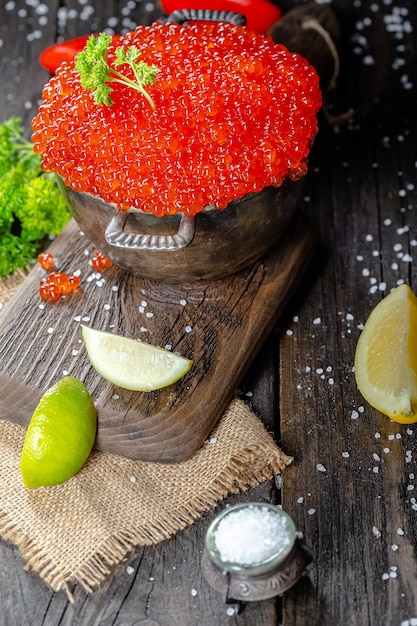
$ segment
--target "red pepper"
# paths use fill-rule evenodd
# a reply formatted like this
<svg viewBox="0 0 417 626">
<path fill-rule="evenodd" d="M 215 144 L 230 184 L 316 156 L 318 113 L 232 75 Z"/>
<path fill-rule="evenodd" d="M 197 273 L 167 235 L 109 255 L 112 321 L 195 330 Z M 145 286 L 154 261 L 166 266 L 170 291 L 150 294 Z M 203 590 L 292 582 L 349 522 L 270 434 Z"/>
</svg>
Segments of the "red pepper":
<svg viewBox="0 0 417 626">
<path fill-rule="evenodd" d="M 76 54 L 84 48 L 89 35 L 87 35 L 52 45 L 46 49 L 40 54 L 39 59 L 40 65 L 52 73 L 55 73 L 56 70 L 63 61 L 71 61 L 75 58 Z"/>
<path fill-rule="evenodd" d="M 187 9 L 201 9 L 227 11 L 236 12 L 245 15 L 247 21 L 246 28 L 259 32 L 267 32 L 272 25 L 279 20 L 282 14 L 281 10 L 276 6 L 267 0 L 161 0 L 161 5 L 167 16 L 176 10 Z"/>
</svg>

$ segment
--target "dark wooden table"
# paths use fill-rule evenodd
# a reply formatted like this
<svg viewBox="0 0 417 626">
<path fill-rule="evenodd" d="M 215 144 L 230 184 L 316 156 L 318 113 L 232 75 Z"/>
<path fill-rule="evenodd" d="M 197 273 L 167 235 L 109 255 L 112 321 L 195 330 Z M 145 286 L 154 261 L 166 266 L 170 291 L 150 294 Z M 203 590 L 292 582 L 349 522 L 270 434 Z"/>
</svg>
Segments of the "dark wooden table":
<svg viewBox="0 0 417 626">
<path fill-rule="evenodd" d="M 123 562 L 100 590 L 89 596 L 79 587 L 73 588 L 76 604 L 70 605 L 64 592 L 54 594 L 36 575 L 24 571 L 23 561 L 14 545 L 0 543 L 0 623 L 9 626 L 82 624 L 132 626 L 214 626 L 232 623 L 241 626 L 333 626 L 338 625 L 409 626 L 417 621 L 417 444 L 417 426 L 399 426 L 369 407 L 357 391 L 352 368 L 357 337 L 372 307 L 401 280 L 417 288 L 417 134 L 417 4 L 412 0 L 334 1 L 342 28 L 341 73 L 332 113 L 342 113 L 354 106 L 356 116 L 350 123 L 334 127 L 322 115 L 320 132 L 311 156 L 310 169 L 301 206 L 320 234 L 318 252 L 279 325 L 262 348 L 242 386 L 242 394 L 264 420 L 286 452 L 294 457 L 294 462 L 284 473 L 281 484 L 268 483 L 227 501 L 247 500 L 280 501 L 294 519 L 315 556 L 306 576 L 282 598 L 247 604 L 241 613 L 230 618 L 219 594 L 207 587 L 199 566 L 205 530 L 217 509 L 175 537 L 152 548 L 138 550 L 129 564 Z M 0 51 L 1 65 L 0 122 L 13 115 L 21 117 L 29 135 L 31 118 L 36 114 L 42 86 L 50 77 L 38 64 L 38 54 L 59 37 L 66 39 L 106 29 L 122 32 L 139 23 L 150 23 L 161 15 L 161 9 L 151 1 L 69 0 L 3 1 L 0 6 Z M 282 6 L 287 10 L 301 3 L 285 1 Z"/>
</svg>

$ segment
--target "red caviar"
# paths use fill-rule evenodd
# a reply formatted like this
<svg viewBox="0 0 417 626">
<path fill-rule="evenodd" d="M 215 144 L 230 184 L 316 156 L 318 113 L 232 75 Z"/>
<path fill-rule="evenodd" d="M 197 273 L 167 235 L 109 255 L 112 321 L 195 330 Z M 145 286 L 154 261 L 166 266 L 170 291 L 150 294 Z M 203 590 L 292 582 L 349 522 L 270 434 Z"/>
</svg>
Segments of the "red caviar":
<svg viewBox="0 0 417 626">
<path fill-rule="evenodd" d="M 38 255 L 37 260 L 39 264 L 42 268 L 47 270 L 52 269 L 55 263 L 55 261 L 54 257 L 51 253 L 45 252 L 43 252 Z"/>
<path fill-rule="evenodd" d="M 61 272 L 56 271 L 51 271 L 45 276 L 41 278 L 39 286 L 39 296 L 45 301 L 57 301 L 62 295 L 66 295 L 78 288 L 80 284 L 80 277 Z M 55 264 L 55 257 L 50 253 L 44 252 L 38 255 L 38 261 L 42 268 L 48 270 L 52 269 Z"/>
<path fill-rule="evenodd" d="M 107 268 L 112 267 L 113 263 L 108 257 L 101 252 L 100 251 L 96 251 L 92 259 L 91 263 L 93 268 L 98 271 L 100 272 Z"/>
<path fill-rule="evenodd" d="M 316 114 L 322 103 L 317 74 L 305 59 L 277 44 L 268 36 L 226 23 L 196 22 L 184 27 L 172 23 L 141 26 L 117 40 L 117 45 L 138 46 L 142 60 L 159 68 L 155 83 L 146 87 L 155 102 L 156 110 L 152 111 L 143 95 L 121 84 L 112 83 L 114 106 L 96 105 L 91 92 L 83 89 L 73 63 L 63 63 L 43 91 L 43 102 L 33 122 L 33 139 L 35 151 L 42 155 L 42 169 L 56 171 L 73 190 L 93 193 L 126 211 L 131 206 L 160 216 L 180 212 L 193 216 L 209 204 L 222 210 L 233 200 L 271 185 L 279 186 L 285 178 L 297 179 L 306 173 L 308 153 L 317 131 Z M 108 54 L 109 64 L 114 64 L 114 43 Z"/>
</svg>

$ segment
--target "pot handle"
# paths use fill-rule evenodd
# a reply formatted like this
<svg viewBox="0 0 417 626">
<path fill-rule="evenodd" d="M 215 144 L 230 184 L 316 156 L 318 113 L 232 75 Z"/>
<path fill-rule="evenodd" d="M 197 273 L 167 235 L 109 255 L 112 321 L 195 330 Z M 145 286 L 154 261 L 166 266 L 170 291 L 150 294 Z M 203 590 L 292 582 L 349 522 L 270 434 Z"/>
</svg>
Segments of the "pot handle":
<svg viewBox="0 0 417 626">
<path fill-rule="evenodd" d="M 236 26 L 246 26 L 246 17 L 242 14 L 230 11 L 222 10 L 196 9 L 180 9 L 173 12 L 167 17 L 159 20 L 165 22 L 174 22 L 181 25 L 189 21 L 227 22 L 235 25 Z"/>
<path fill-rule="evenodd" d="M 177 232 L 173 235 L 156 235 L 140 233 L 128 233 L 124 231 L 128 216 L 128 211 L 120 211 L 116 209 L 105 230 L 105 238 L 107 243 L 113 247 L 139 250 L 167 250 L 172 251 L 181 249 L 186 247 L 192 242 L 195 232 L 195 217 L 189 217 L 182 213 Z"/>
</svg>

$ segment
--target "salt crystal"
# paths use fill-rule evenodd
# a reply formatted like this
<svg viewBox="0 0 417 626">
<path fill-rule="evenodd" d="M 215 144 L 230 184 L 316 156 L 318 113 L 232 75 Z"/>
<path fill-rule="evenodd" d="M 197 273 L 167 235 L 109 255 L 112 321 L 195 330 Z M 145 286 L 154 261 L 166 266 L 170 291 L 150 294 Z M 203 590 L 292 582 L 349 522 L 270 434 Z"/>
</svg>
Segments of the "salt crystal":
<svg viewBox="0 0 417 626">
<path fill-rule="evenodd" d="M 343 452 L 342 453 L 342 457 L 345 458 L 349 458 L 350 456 L 349 452 L 345 451 Z"/>
<path fill-rule="evenodd" d="M 313 321 L 312 323 L 315 325 L 319 325 L 321 323 L 321 319 L 320 317 L 316 317 Z"/>
<path fill-rule="evenodd" d="M 354 409 L 351 413 L 351 419 L 354 420 L 358 419 L 359 415 L 359 413 L 355 410 Z"/>
<path fill-rule="evenodd" d="M 320 463 L 316 465 L 316 469 L 321 472 L 325 472 L 327 471 L 324 465 Z"/>
<path fill-rule="evenodd" d="M 235 563 L 243 565 L 255 565 L 283 552 L 293 543 L 293 532 L 287 517 L 271 511 L 268 507 L 249 506 L 229 512 L 219 521 L 213 535 L 216 548 L 222 561 Z"/>
<path fill-rule="evenodd" d="M 310 508 L 310 510 L 309 508 L 307 512 L 308 514 L 309 515 L 313 515 L 317 512 L 316 511 L 314 508 Z"/>
<path fill-rule="evenodd" d="M 402 528 L 398 528 L 397 530 L 397 534 L 400 536 L 404 536 L 404 530 Z"/>
<path fill-rule="evenodd" d="M 304 497 L 300 496 L 297 500 L 298 501 L 296 502 L 300 504 L 304 502 Z"/>
<path fill-rule="evenodd" d="M 196 596 L 197 594 L 197 590 L 193 588 L 192 590 L 191 588 L 191 596 Z"/>
<path fill-rule="evenodd" d="M 378 528 L 374 526 L 372 530 L 373 534 L 376 538 L 380 538 L 381 537 L 381 533 L 379 529 Z"/>
</svg>

